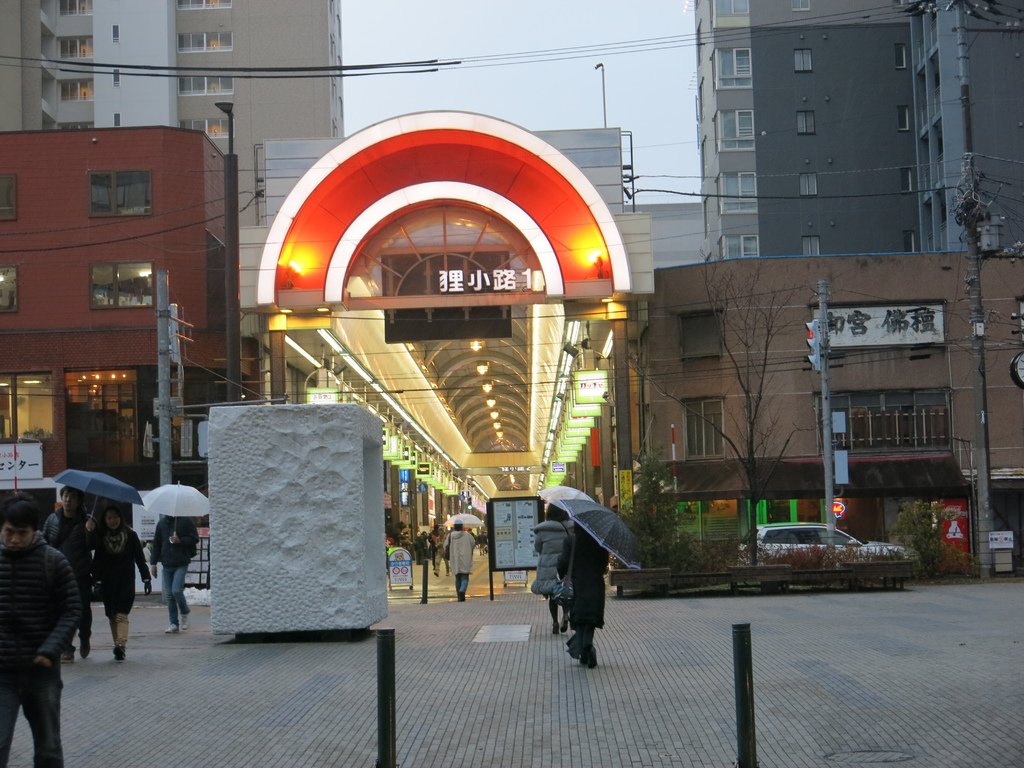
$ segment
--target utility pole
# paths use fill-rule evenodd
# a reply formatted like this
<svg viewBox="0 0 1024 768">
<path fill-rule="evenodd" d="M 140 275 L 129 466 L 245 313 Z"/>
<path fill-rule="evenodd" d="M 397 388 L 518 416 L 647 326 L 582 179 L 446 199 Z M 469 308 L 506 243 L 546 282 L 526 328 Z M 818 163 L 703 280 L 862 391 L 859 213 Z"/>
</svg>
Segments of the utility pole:
<svg viewBox="0 0 1024 768">
<path fill-rule="evenodd" d="M 170 484 L 172 477 L 172 448 L 171 387 L 170 362 L 171 358 L 169 291 L 168 284 L 168 272 L 164 269 L 157 269 L 155 275 L 158 358 L 158 435 L 157 439 L 158 449 L 159 481 L 161 485 Z"/>
<path fill-rule="evenodd" d="M 963 0 L 953 0 L 957 10 L 958 75 L 960 82 L 960 96 L 964 143 L 963 178 L 958 193 L 955 218 L 963 227 L 967 246 L 967 275 L 972 357 L 972 386 L 975 417 L 975 443 L 976 531 L 981 577 L 990 577 L 993 572 L 993 558 L 989 547 L 988 536 L 993 527 L 989 441 L 987 410 L 987 379 L 985 365 L 985 318 L 982 300 L 981 271 L 982 256 L 980 251 L 978 225 L 982 217 L 981 205 L 978 195 L 974 165 L 969 68 L 969 48 L 966 31 L 967 16 Z"/>
<path fill-rule="evenodd" d="M 829 345 L 828 320 L 829 282 L 820 278 L 817 282 L 818 305 L 817 328 L 819 336 L 819 345 L 821 384 L 821 414 L 822 450 L 825 496 L 824 500 L 829 546 L 833 546 L 835 537 L 834 492 L 834 452 L 829 373 Z"/>
</svg>

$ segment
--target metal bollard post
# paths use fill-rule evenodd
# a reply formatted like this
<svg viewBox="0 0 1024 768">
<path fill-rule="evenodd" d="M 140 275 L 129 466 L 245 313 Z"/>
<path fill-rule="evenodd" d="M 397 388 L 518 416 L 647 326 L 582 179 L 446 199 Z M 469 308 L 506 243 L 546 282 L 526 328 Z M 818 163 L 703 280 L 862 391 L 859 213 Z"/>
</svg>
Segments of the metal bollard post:
<svg viewBox="0 0 1024 768">
<path fill-rule="evenodd" d="M 756 743 L 750 624 L 733 624 L 733 640 L 734 676 L 737 731 L 737 768 L 757 768 Z"/>
<path fill-rule="evenodd" d="M 397 768 L 396 733 L 395 670 L 395 646 L 394 629 L 379 629 L 377 633 L 378 723 L 378 758 L 376 764 L 376 768 Z"/>
<path fill-rule="evenodd" d="M 420 604 L 428 604 L 428 574 L 429 560 L 423 560 L 422 565 L 422 592 L 420 602 Z"/>
</svg>

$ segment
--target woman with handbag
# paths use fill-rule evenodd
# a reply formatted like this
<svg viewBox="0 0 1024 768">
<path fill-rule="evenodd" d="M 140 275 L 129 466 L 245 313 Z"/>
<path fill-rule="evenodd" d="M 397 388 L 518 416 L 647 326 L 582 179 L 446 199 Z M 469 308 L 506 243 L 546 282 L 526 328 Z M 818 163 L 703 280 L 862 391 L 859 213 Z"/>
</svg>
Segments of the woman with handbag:
<svg viewBox="0 0 1024 768">
<path fill-rule="evenodd" d="M 604 577 L 609 561 L 608 552 L 581 526 L 575 525 L 573 534 L 564 546 L 557 565 L 558 575 L 567 576 L 571 579 L 574 598 L 570 615 L 570 623 L 575 633 L 566 644 L 570 656 L 589 668 L 597 667 L 597 655 L 594 646 L 594 630 L 604 627 L 605 586 Z"/>
<path fill-rule="evenodd" d="M 548 505 L 545 514 L 545 520 L 534 527 L 535 541 L 535 550 L 539 555 L 536 576 L 530 590 L 535 594 L 548 597 L 548 607 L 552 622 L 552 635 L 567 632 L 569 620 L 569 606 L 562 606 L 562 622 L 558 621 L 559 604 L 554 597 L 556 589 L 561 583 L 557 571 L 557 563 L 566 542 L 571 536 L 572 524 L 566 511 L 553 505 Z"/>
</svg>

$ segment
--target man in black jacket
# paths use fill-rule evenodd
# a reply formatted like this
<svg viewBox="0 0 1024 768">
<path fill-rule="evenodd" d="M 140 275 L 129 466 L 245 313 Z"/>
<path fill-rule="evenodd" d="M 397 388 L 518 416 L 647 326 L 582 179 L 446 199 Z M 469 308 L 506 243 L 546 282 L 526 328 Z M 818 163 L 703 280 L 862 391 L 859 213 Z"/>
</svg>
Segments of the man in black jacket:
<svg viewBox="0 0 1024 768">
<path fill-rule="evenodd" d="M 64 765 L 60 731 L 61 676 L 59 659 L 64 648 L 70 642 L 80 618 L 81 605 L 75 576 L 66 558 L 47 545 L 37 530 L 40 513 L 38 505 L 28 496 L 17 494 L 0 502 L 0 765 L 6 766 L 19 710 L 23 711 L 32 731 L 36 766 L 60 768 Z"/>
<path fill-rule="evenodd" d="M 78 630 L 80 643 L 79 652 L 82 659 L 89 655 L 92 623 L 91 600 L 91 568 L 92 558 L 88 541 L 87 520 L 84 510 L 84 494 L 77 489 L 66 486 L 61 490 L 62 508 L 49 515 L 42 528 L 42 536 L 48 544 L 64 554 L 71 566 L 76 578 L 81 604 L 81 618 Z M 74 662 L 75 647 L 69 642 L 62 654 L 61 660 L 66 663 Z"/>
</svg>

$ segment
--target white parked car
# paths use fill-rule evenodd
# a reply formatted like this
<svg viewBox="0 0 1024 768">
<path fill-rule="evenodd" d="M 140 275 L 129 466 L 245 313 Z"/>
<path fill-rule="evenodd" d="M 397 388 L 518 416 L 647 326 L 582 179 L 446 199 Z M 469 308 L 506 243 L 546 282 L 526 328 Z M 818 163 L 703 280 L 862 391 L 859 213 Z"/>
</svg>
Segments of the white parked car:
<svg viewBox="0 0 1024 768">
<path fill-rule="evenodd" d="M 757 538 L 759 547 L 768 552 L 800 547 L 825 546 L 829 545 L 829 532 L 826 524 L 808 523 L 784 523 L 767 525 L 758 529 Z M 855 547 L 860 553 L 905 557 L 909 556 L 908 550 L 900 544 L 873 541 L 862 542 L 842 530 L 835 529 L 832 543 L 837 547 Z"/>
</svg>

